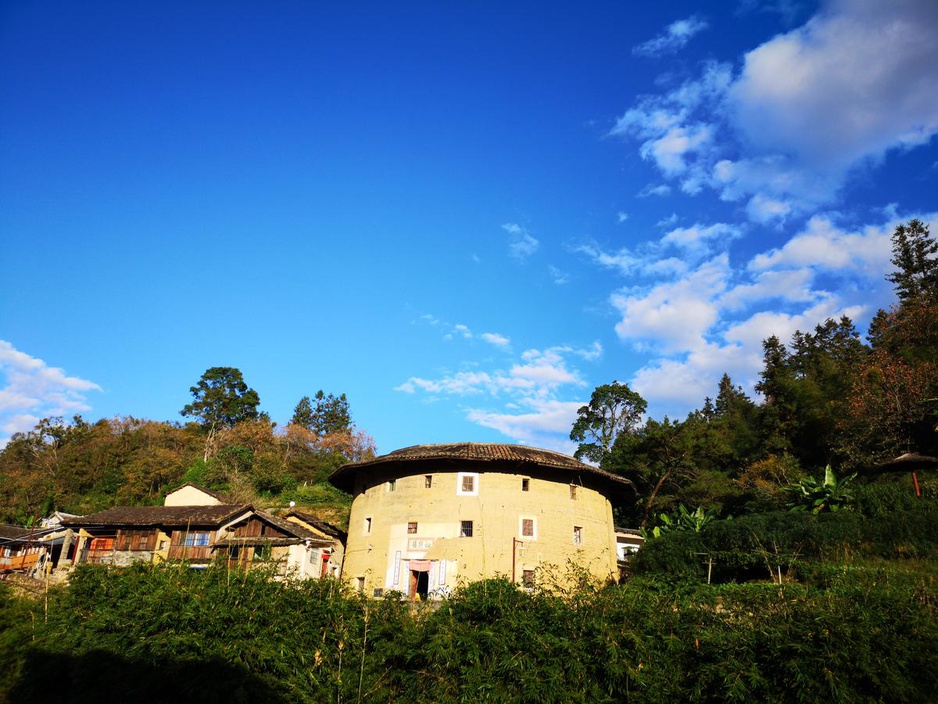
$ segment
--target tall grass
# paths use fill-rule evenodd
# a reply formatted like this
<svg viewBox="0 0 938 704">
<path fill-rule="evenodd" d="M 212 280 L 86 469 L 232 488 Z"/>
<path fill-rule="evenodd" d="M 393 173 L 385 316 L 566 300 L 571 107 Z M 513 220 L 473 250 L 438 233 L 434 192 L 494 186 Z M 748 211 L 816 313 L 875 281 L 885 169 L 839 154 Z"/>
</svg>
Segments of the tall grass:
<svg viewBox="0 0 938 704">
<path fill-rule="evenodd" d="M 396 599 L 365 600 L 332 581 L 277 581 L 264 574 L 231 572 L 219 567 L 197 572 L 177 567 L 83 568 L 76 571 L 69 587 L 52 592 L 47 608 L 2 596 L 6 628 L 0 643 L 11 666 L 6 695 L 10 702 L 53 696 L 60 702 L 134 701 L 139 702 L 596 702 L 733 701 L 926 702 L 938 689 L 935 574 L 882 564 L 864 570 L 828 568 L 813 585 L 733 584 L 713 586 L 654 576 L 603 589 L 586 585 L 566 595 L 550 590 L 524 591 L 501 579 L 467 585 L 434 609 L 418 608 Z"/>
</svg>

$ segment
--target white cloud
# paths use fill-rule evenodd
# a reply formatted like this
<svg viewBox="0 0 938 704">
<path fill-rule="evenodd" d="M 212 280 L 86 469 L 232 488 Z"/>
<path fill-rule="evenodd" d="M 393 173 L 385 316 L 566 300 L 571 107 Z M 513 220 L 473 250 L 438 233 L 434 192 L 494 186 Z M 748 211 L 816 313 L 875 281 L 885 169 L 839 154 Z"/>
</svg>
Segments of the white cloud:
<svg viewBox="0 0 938 704">
<path fill-rule="evenodd" d="M 883 211 L 882 221 L 854 227 L 840 226 L 841 215 L 817 214 L 783 246 L 754 254 L 740 265 L 733 266 L 726 251 L 738 233 L 733 227 L 701 224 L 669 231 L 659 240 L 616 255 L 606 255 L 595 246 L 578 249 L 600 266 L 616 269 L 633 284 L 610 295 L 609 301 L 620 317 L 615 329 L 620 339 L 638 349 L 657 355 L 635 373 L 630 383 L 651 402 L 652 407 L 686 411 L 699 406 L 704 396 L 713 394 L 720 376 L 726 371 L 751 394 L 761 366 L 763 340 L 774 334 L 787 343 L 796 330 L 809 331 L 828 318 L 849 317 L 861 325 L 878 308 L 888 306 L 893 296 L 884 274 L 891 269 L 891 235 L 896 225 L 914 216 L 938 230 L 938 213 L 899 213 L 892 205 Z M 679 272 L 666 253 L 669 246 L 685 250 L 685 271 Z M 707 245 L 709 256 L 693 264 L 694 247 Z"/>
<path fill-rule="evenodd" d="M 710 225 L 703 225 L 699 223 L 687 228 L 677 228 L 667 232 L 661 240 L 662 243 L 691 251 L 699 251 L 707 249 L 710 243 L 714 242 L 718 244 L 723 245 L 742 236 L 742 230 L 739 226 L 722 223 L 717 223 Z"/>
<path fill-rule="evenodd" d="M 526 350 L 507 368 L 449 374 L 437 379 L 412 377 L 394 390 L 410 394 L 445 395 L 487 400 L 484 405 L 475 400 L 474 407 L 465 410 L 469 420 L 483 426 L 496 429 L 517 442 L 528 443 L 569 452 L 575 449 L 566 439 L 576 415 L 576 409 L 583 405 L 582 392 L 587 385 L 578 369 L 569 364 L 572 357 L 592 362 L 602 356 L 603 350 L 599 341 L 585 348 L 562 346 Z M 565 399 L 571 394 L 575 394 L 575 400 Z"/>
<path fill-rule="evenodd" d="M 891 255 L 891 235 L 898 222 L 891 222 L 878 226 L 867 226 L 860 232 L 849 232 L 836 227 L 828 216 L 816 215 L 810 219 L 803 232 L 794 236 L 780 248 L 757 255 L 750 263 L 749 268 L 754 271 L 794 267 L 802 267 L 832 271 L 846 270 L 864 272 L 869 278 L 889 270 Z"/>
<path fill-rule="evenodd" d="M 636 195 L 640 198 L 644 198 L 652 196 L 662 197 L 670 195 L 672 188 L 666 184 L 650 184 L 644 188 Z"/>
<path fill-rule="evenodd" d="M 102 390 L 100 386 L 90 381 L 67 375 L 61 368 L 49 367 L 44 361 L 17 350 L 8 342 L 0 340 L 0 373 L 5 379 L 5 385 L 0 390 L 0 445 L 5 444 L 13 433 L 30 430 L 42 417 L 65 416 L 91 410 L 86 397 L 89 392 Z"/>
<path fill-rule="evenodd" d="M 700 79 L 686 82 L 665 95 L 643 96 L 635 107 L 629 109 L 619 118 L 609 134 L 614 136 L 633 137 L 641 140 L 640 153 L 643 159 L 653 162 L 666 178 L 679 180 L 682 190 L 690 194 L 696 194 L 709 182 L 711 168 L 717 157 L 717 124 L 714 112 L 724 99 L 732 78 L 732 71 L 729 64 L 711 63 L 707 64 Z M 659 185 L 655 190 L 644 189 L 641 195 L 664 194 Z"/>
<path fill-rule="evenodd" d="M 577 246 L 574 251 L 583 254 L 602 267 L 617 270 L 626 275 L 647 277 L 659 279 L 685 277 L 697 262 L 709 257 L 712 253 L 725 251 L 730 242 L 742 237 L 743 227 L 726 223 L 709 224 L 697 223 L 689 227 L 671 229 L 658 240 L 644 243 L 634 249 L 623 248 L 613 252 L 604 251 L 598 244 L 590 242 Z M 662 225 L 675 222 L 676 216 L 658 223 Z M 677 249 L 677 255 L 669 254 Z"/>
<path fill-rule="evenodd" d="M 877 2 L 870 0 L 837 0 L 802 27 L 769 41 L 747 54 L 742 74 L 729 91 L 736 122 L 748 142 L 767 153 L 794 153 L 801 163 L 824 170 L 846 168 L 864 158 L 881 156 L 887 149 L 924 144 L 938 129 L 938 41 L 938 5 L 932 0 Z"/>
<path fill-rule="evenodd" d="M 569 274 L 552 265 L 547 268 L 549 273 L 549 274 L 554 284 L 559 285 L 564 285 L 570 282 Z"/>
<path fill-rule="evenodd" d="M 620 211 L 617 214 L 617 221 L 618 223 L 622 223 L 628 220 L 629 218 L 629 214 L 624 212 Z"/>
<path fill-rule="evenodd" d="M 692 37 L 708 27 L 707 22 L 700 18 L 693 16 L 676 21 L 666 27 L 663 33 L 633 48 L 633 53 L 640 56 L 657 57 L 676 52 L 685 46 Z"/>
<path fill-rule="evenodd" d="M 814 274 L 810 269 L 803 268 L 794 270 L 758 272 L 752 282 L 738 284 L 719 298 L 719 306 L 726 311 L 734 311 L 749 308 L 758 303 L 772 300 L 796 302 L 810 302 L 816 300 L 817 295 L 812 289 Z"/>
<path fill-rule="evenodd" d="M 521 413 L 501 413 L 483 409 L 470 409 L 467 413 L 467 419 L 481 426 L 496 430 L 520 443 L 569 454 L 575 452 L 577 445 L 569 440 L 569 432 L 577 416 L 577 410 L 583 405 L 583 401 L 564 401 L 535 399 L 525 404 L 526 411 Z"/>
<path fill-rule="evenodd" d="M 421 391 L 435 394 L 458 395 L 478 394 L 486 392 L 497 393 L 499 384 L 489 374 L 482 372 L 460 372 L 440 379 L 434 380 L 412 377 L 393 390 L 412 394 Z"/>
<path fill-rule="evenodd" d="M 745 201 L 749 219 L 766 224 L 803 214 L 833 200 L 851 173 L 882 160 L 890 150 L 911 149 L 929 142 L 938 131 L 938 6 L 934 0 L 901 0 L 886 3 L 873 0 L 831 0 L 803 26 L 769 40 L 743 56 L 742 70 L 735 76 L 729 64 L 707 63 L 699 78 L 666 93 L 642 97 L 618 119 L 610 134 L 638 139 L 640 156 L 655 164 L 663 176 L 691 195 L 712 187 L 726 201 Z"/>
<path fill-rule="evenodd" d="M 532 236 L 526 229 L 515 223 L 507 223 L 502 225 L 502 228 L 509 233 L 509 252 L 512 257 L 519 260 L 525 260 L 536 252 L 540 245 L 539 241 Z"/>
<path fill-rule="evenodd" d="M 506 347 L 510 345 L 510 339 L 497 333 L 483 333 L 480 337 L 485 341 L 497 347 Z"/>
<path fill-rule="evenodd" d="M 726 289 L 730 273 L 727 255 L 720 255 L 701 265 L 697 270 L 678 280 L 661 283 L 647 290 L 635 293 L 626 291 L 613 293 L 609 300 L 622 316 L 615 329 L 620 338 L 652 342 L 666 353 L 697 348 L 704 344 L 706 334 L 718 319 L 719 311 L 714 299 Z"/>
</svg>

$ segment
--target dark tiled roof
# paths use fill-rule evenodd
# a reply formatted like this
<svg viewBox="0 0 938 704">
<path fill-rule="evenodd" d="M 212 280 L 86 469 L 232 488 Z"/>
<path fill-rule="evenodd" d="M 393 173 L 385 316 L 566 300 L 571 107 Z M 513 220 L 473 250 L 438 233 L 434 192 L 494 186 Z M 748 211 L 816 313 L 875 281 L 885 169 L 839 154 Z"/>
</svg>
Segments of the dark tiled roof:
<svg viewBox="0 0 938 704">
<path fill-rule="evenodd" d="M 326 522 L 311 514 L 296 510 L 291 510 L 286 515 L 286 517 L 294 516 L 305 523 L 324 534 L 336 539 L 343 543 L 347 541 L 347 533 L 335 526 Z"/>
<path fill-rule="evenodd" d="M 0 539 L 6 541 L 27 540 L 32 529 L 7 524 L 0 524 Z"/>
<path fill-rule="evenodd" d="M 156 506 L 134 507 L 116 507 L 97 513 L 70 519 L 63 521 L 63 526 L 76 527 L 103 526 L 121 526 L 144 527 L 152 526 L 183 527 L 190 525 L 197 526 L 211 526 L 220 525 L 242 512 L 252 510 L 251 505 L 236 505 L 229 504 L 210 506 Z"/>
<path fill-rule="evenodd" d="M 490 465 L 494 471 L 499 467 L 510 466 L 533 474 L 539 469 L 566 470 L 585 473 L 602 479 L 608 485 L 631 486 L 631 482 L 624 478 L 604 471 L 557 452 L 525 446 L 507 444 L 466 442 L 458 443 L 418 445 L 400 449 L 367 461 L 343 465 L 329 477 L 329 481 L 338 488 L 350 493 L 354 486 L 354 474 L 361 469 L 379 466 L 407 465 L 425 462 L 472 464 Z M 483 465 L 479 471 L 486 471 Z"/>
<path fill-rule="evenodd" d="M 298 523 L 284 519 L 262 511 L 256 511 L 245 519 L 256 518 L 273 526 L 286 535 L 276 538 L 289 541 L 283 544 L 294 544 L 301 541 L 308 541 L 312 544 L 322 547 L 330 545 L 331 541 L 326 539 Z M 268 537 L 231 537 L 232 544 L 245 544 L 245 541 L 257 541 L 264 543 L 268 542 Z"/>
</svg>

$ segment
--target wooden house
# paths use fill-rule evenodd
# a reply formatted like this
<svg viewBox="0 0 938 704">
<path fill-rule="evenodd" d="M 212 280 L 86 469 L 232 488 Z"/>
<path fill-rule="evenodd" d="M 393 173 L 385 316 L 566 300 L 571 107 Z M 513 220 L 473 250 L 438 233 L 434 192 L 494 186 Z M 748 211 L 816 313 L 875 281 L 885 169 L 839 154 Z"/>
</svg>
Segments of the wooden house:
<svg viewBox="0 0 938 704">
<path fill-rule="evenodd" d="M 300 578 L 316 578 L 339 573 L 323 567 L 323 555 L 341 554 L 336 537 L 298 519 L 288 520 L 260 510 L 249 504 L 235 504 L 226 496 L 188 483 L 169 493 L 163 506 L 116 507 L 95 514 L 67 519 L 63 525 L 79 532 L 74 563 L 127 565 L 137 562 L 183 561 L 196 568 L 218 559 L 232 566 L 247 568 L 262 563 L 275 564 L 280 575 L 291 574 Z"/>
</svg>

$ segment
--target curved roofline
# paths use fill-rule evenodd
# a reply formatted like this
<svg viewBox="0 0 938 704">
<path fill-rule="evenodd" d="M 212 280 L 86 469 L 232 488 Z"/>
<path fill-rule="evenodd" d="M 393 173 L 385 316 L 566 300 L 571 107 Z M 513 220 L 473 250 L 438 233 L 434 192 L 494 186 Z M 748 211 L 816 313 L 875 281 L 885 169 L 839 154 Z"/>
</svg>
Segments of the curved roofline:
<svg viewBox="0 0 938 704">
<path fill-rule="evenodd" d="M 348 493 L 353 493 L 355 475 L 361 470 L 384 466 L 391 467 L 441 461 L 489 464 L 495 467 L 509 465 L 528 465 L 533 468 L 557 469 L 585 473 L 609 484 L 610 488 L 633 487 L 632 482 L 625 478 L 581 462 L 572 457 L 558 452 L 520 445 L 493 443 L 462 442 L 416 445 L 402 448 L 366 461 L 348 463 L 338 468 L 328 479 L 332 485 Z"/>
</svg>

